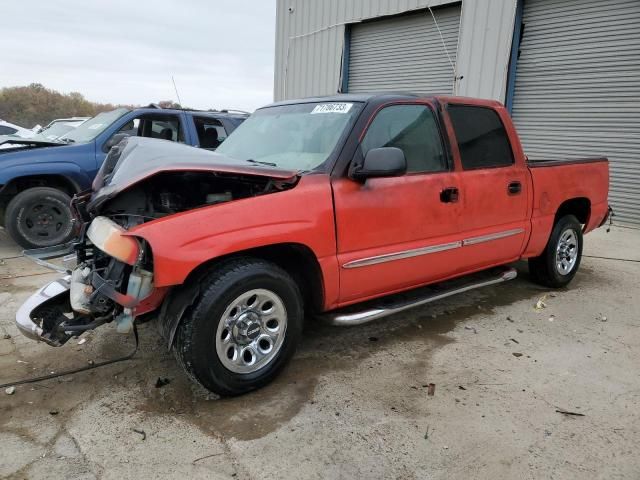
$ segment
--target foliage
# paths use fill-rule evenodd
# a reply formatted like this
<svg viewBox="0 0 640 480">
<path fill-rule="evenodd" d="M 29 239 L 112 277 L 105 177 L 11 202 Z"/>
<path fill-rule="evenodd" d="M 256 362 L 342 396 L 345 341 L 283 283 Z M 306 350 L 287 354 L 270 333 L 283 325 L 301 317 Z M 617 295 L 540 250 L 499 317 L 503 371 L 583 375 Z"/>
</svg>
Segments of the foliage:
<svg viewBox="0 0 640 480">
<path fill-rule="evenodd" d="M 77 92 L 72 92 L 68 94 L 63 94 L 51 89 L 45 88 L 42 84 L 33 83 L 28 86 L 16 87 L 8 87 L 0 89 L 0 119 L 28 128 L 31 128 L 38 124 L 44 126 L 54 119 L 71 117 L 76 116 L 91 117 L 101 112 L 112 110 L 119 107 L 135 108 L 135 105 L 120 105 L 97 103 L 85 99 L 83 95 Z M 179 104 L 168 100 L 157 102 L 163 108 L 180 108 Z"/>
</svg>

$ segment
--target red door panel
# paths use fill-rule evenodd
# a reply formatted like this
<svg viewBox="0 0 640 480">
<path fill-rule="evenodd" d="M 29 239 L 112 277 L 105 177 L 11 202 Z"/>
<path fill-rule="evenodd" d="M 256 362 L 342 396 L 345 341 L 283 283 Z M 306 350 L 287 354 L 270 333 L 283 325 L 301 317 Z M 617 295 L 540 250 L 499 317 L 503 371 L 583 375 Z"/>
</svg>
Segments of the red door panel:
<svg viewBox="0 0 640 480">
<path fill-rule="evenodd" d="M 420 285 L 449 276 L 463 267 L 458 256 L 461 246 L 458 221 L 461 209 L 459 202 L 441 202 L 440 193 L 446 188 L 458 185 L 458 174 L 453 172 L 413 174 L 400 177 L 371 179 L 363 184 L 344 178 L 334 180 L 332 184 L 334 196 L 338 244 L 338 260 L 340 268 L 340 303 L 344 304 Z"/>
<path fill-rule="evenodd" d="M 461 230 L 461 236 L 465 245 L 465 255 L 469 258 L 468 267 L 472 269 L 483 265 L 511 261 L 519 256 L 523 248 L 523 243 L 527 237 L 528 179 L 524 170 L 520 167 L 509 167 L 466 171 L 461 173 L 462 185 L 460 197 L 464 219 Z M 509 193 L 509 186 L 513 184 L 512 191 L 516 190 L 515 183 L 520 183 L 520 191 L 516 193 Z"/>
</svg>

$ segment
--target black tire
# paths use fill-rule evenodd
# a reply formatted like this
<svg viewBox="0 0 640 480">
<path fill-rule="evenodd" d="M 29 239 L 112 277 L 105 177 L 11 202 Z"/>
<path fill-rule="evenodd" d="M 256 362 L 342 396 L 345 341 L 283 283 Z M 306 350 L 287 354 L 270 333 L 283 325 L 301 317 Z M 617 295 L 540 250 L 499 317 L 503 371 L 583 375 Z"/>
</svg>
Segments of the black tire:
<svg viewBox="0 0 640 480">
<path fill-rule="evenodd" d="M 185 317 L 178 328 L 174 348 L 174 353 L 189 376 L 207 389 L 222 396 L 233 396 L 243 394 L 263 386 L 273 380 L 293 355 L 301 334 L 304 318 L 302 297 L 299 288 L 288 273 L 273 263 L 258 259 L 244 257 L 224 262 L 207 275 L 201 282 L 201 293 L 191 309 L 185 313 Z M 237 373 L 226 367 L 219 356 L 216 345 L 218 339 L 219 327 L 224 320 L 223 316 L 240 296 L 255 289 L 260 289 L 276 294 L 282 302 L 286 316 L 286 328 L 283 332 L 284 339 L 269 362 L 255 371 L 248 373 Z"/>
<path fill-rule="evenodd" d="M 71 198 L 65 193 L 57 189 L 48 187 L 34 187 L 20 192 L 9 202 L 5 214 L 5 227 L 12 238 L 25 249 L 47 247 L 65 243 L 71 240 L 74 236 L 73 215 L 71 209 Z"/>
<path fill-rule="evenodd" d="M 548 287 L 557 288 L 566 286 L 573 278 L 577 272 L 581 261 L 583 245 L 583 238 L 581 225 L 576 217 L 572 215 L 566 215 L 558 220 L 554 226 L 547 244 L 542 254 L 538 257 L 530 258 L 528 262 L 529 266 L 530 277 L 534 282 Z M 569 268 L 570 263 L 566 261 L 567 269 L 563 271 L 561 266 L 558 266 L 557 248 L 564 234 L 569 235 L 571 231 L 577 244 L 574 246 L 577 256 Z"/>
</svg>

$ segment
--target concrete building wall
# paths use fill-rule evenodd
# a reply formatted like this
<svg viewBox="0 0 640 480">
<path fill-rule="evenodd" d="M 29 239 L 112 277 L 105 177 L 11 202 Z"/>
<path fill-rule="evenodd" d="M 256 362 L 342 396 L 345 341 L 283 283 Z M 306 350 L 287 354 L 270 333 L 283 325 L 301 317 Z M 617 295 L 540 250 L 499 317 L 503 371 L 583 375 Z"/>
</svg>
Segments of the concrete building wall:
<svg viewBox="0 0 640 480">
<path fill-rule="evenodd" d="M 345 25 L 360 22 L 364 20 L 450 4 L 459 3 L 448 0 L 277 0 L 277 14 L 274 97 L 278 100 L 319 95 L 333 94 L 339 91 L 341 83 L 342 58 L 345 45 Z M 463 0 L 462 5 L 461 23 L 456 68 L 457 81 L 454 90 L 456 94 L 504 100 L 504 96 L 515 12 L 516 0 Z"/>
</svg>

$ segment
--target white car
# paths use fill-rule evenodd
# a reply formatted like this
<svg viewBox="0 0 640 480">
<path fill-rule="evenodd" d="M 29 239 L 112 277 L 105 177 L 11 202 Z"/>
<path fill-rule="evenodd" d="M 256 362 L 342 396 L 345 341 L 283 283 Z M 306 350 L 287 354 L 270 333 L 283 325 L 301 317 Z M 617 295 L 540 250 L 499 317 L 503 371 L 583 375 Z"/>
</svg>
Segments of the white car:
<svg viewBox="0 0 640 480">
<path fill-rule="evenodd" d="M 12 135 L 17 136 L 23 138 L 29 138 L 35 135 L 36 132 L 2 120 L 0 120 L 0 136 L 8 135 Z"/>
<path fill-rule="evenodd" d="M 0 149 L 10 149 L 23 148 L 24 145 L 7 142 L 3 144 L 3 140 L 20 139 L 28 138 L 31 140 L 41 142 L 54 142 L 67 133 L 76 128 L 91 117 L 71 117 L 73 118 L 56 119 L 51 122 L 44 128 L 34 128 L 35 131 L 28 130 L 30 135 L 23 133 L 12 133 L 4 136 L 0 134 Z M 0 122 L 0 132 L 2 131 L 2 124 L 12 125 L 11 130 L 20 127 L 4 122 Z"/>
<path fill-rule="evenodd" d="M 43 127 L 39 127 L 35 132 L 40 133 L 45 130 L 49 129 L 55 125 L 64 124 L 74 128 L 79 126 L 87 120 L 92 117 L 70 117 L 68 118 L 61 118 L 52 120 L 47 126 Z M 71 130 L 72 128 L 68 129 Z"/>
</svg>

